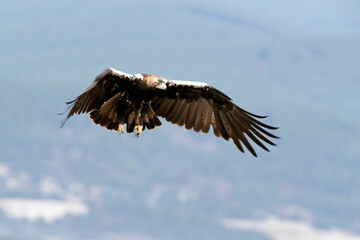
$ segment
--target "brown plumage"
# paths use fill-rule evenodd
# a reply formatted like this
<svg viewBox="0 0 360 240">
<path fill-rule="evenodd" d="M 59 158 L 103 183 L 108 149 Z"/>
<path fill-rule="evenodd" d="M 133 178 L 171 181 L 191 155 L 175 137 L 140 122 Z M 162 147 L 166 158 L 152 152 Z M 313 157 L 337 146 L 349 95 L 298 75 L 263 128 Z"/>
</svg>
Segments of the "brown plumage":
<svg viewBox="0 0 360 240">
<path fill-rule="evenodd" d="M 263 142 L 272 145 L 276 145 L 267 138 L 278 138 L 265 129 L 273 130 L 278 129 L 256 120 L 266 117 L 256 115 L 246 111 L 235 105 L 227 95 L 205 83 L 184 81 L 168 80 L 152 74 L 128 74 L 109 68 L 100 73 L 86 90 L 74 100 L 67 103 L 69 112 L 61 126 L 65 124 L 66 120 L 74 114 L 90 113 L 90 117 L 95 123 L 108 129 L 123 132 L 125 123 L 127 132 L 131 133 L 136 129 L 138 137 L 144 129 L 153 129 L 161 124 L 158 116 L 163 118 L 172 123 L 199 132 L 208 133 L 212 125 L 214 134 L 227 140 L 231 139 L 241 152 L 245 152 L 242 143 L 253 155 L 257 156 L 255 151 L 249 142 L 248 138 L 265 150 L 269 151 Z"/>
</svg>

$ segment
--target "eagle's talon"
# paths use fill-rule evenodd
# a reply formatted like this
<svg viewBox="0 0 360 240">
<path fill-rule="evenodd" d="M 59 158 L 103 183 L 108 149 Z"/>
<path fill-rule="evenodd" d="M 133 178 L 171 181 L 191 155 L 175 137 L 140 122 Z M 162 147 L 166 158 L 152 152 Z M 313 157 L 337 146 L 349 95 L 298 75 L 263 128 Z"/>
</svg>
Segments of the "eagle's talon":
<svg viewBox="0 0 360 240">
<path fill-rule="evenodd" d="M 124 125 L 123 124 L 119 124 L 118 129 L 119 135 L 121 135 L 124 131 Z"/>
<path fill-rule="evenodd" d="M 137 127 L 136 125 L 134 129 L 138 131 L 137 132 L 136 137 L 140 137 L 141 134 L 143 129 L 143 126 L 137 125 Z"/>
</svg>

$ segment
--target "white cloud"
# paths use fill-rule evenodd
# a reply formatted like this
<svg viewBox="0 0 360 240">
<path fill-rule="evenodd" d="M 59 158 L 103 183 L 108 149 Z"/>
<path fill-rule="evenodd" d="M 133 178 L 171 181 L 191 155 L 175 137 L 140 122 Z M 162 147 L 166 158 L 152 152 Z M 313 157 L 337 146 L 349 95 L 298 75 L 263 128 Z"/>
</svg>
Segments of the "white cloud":
<svg viewBox="0 0 360 240">
<path fill-rule="evenodd" d="M 312 226 L 310 223 L 290 220 L 286 220 L 275 217 L 269 217 L 262 220 L 254 220 L 234 219 L 230 218 L 222 220 L 222 223 L 225 227 L 233 229 L 256 230 L 264 233 L 276 240 L 342 240 L 360 240 L 360 235 L 353 234 L 337 229 L 318 229 Z"/>
<path fill-rule="evenodd" d="M 64 201 L 48 199 L 34 199 L 12 198 L 7 198 L 5 199 L 0 199 L 0 209 L 4 212 L 7 217 L 12 218 L 19 219 L 23 219 L 31 221 L 43 220 L 48 223 L 51 223 L 58 219 L 64 218 L 67 215 L 87 215 L 89 211 L 88 207 L 84 204 L 80 202 L 70 201 Z"/>
</svg>

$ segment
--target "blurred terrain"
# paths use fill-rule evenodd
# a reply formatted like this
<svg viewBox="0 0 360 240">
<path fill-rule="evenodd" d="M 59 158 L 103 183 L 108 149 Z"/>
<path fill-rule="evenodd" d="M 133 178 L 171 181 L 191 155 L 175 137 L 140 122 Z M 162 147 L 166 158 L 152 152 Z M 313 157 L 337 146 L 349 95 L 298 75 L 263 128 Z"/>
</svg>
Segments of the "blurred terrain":
<svg viewBox="0 0 360 240">
<path fill-rule="evenodd" d="M 304 226 L 317 240 L 320 235 L 331 239 L 360 240 L 360 128 L 358 122 L 360 118 L 360 3 L 356 1 L 273 1 L 172 1 L 70 1 L 52 2 L 40 1 L 5 1 L 0 10 L 0 127 L 0 239 L 68 239 L 121 239 L 133 240 L 166 239 L 248 239 L 252 240 L 287 239 L 276 233 L 276 226 L 286 226 L 302 240 L 295 226 Z M 166 78 L 206 82 L 228 94 L 239 106 L 255 114 L 268 115 L 264 122 L 281 128 L 275 132 L 281 138 L 269 153 L 256 148 L 259 158 L 253 158 L 250 153 L 241 154 L 233 144 L 208 134 L 198 134 L 167 123 L 162 118 L 163 126 L 143 133 L 140 139 L 128 134 L 122 136 L 95 125 L 85 114 L 72 118 L 60 129 L 65 103 L 82 93 L 96 75 L 109 66 L 130 73 L 153 73 Z M 259 227 L 266 223 L 274 227 Z"/>
</svg>

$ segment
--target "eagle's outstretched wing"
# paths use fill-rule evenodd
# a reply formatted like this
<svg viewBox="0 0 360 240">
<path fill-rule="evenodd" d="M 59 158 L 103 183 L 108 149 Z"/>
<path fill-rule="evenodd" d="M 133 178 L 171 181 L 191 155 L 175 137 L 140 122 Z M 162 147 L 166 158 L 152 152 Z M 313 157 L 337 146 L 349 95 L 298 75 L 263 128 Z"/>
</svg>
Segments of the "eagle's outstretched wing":
<svg viewBox="0 0 360 240">
<path fill-rule="evenodd" d="M 108 68 L 98 75 L 94 80 L 82 94 L 72 101 L 65 103 L 69 105 L 67 109 L 68 114 L 61 124 L 61 128 L 63 126 L 69 117 L 76 113 L 79 114 L 88 113 L 95 109 L 99 109 L 103 104 L 118 93 L 125 92 L 137 77 L 136 75 L 129 74 L 110 68 Z"/>
<path fill-rule="evenodd" d="M 229 97 L 215 88 L 210 86 L 205 83 L 182 81 L 175 81 L 167 80 L 167 90 L 164 94 L 153 98 L 151 105 L 157 115 L 163 117 L 168 121 L 172 123 L 181 126 L 185 125 L 186 129 L 193 129 L 197 132 L 201 131 L 208 134 L 210 128 L 210 124 L 213 128 L 214 134 L 218 137 L 222 137 L 226 140 L 232 139 L 240 151 L 244 152 L 241 141 L 245 146 L 254 156 L 258 156 L 248 140 L 247 137 L 268 152 L 267 148 L 259 139 L 271 145 L 276 145 L 266 137 L 279 138 L 264 129 L 274 130 L 278 128 L 264 124 L 255 118 L 265 118 L 265 116 L 259 116 L 246 111 L 235 105 Z"/>
</svg>

